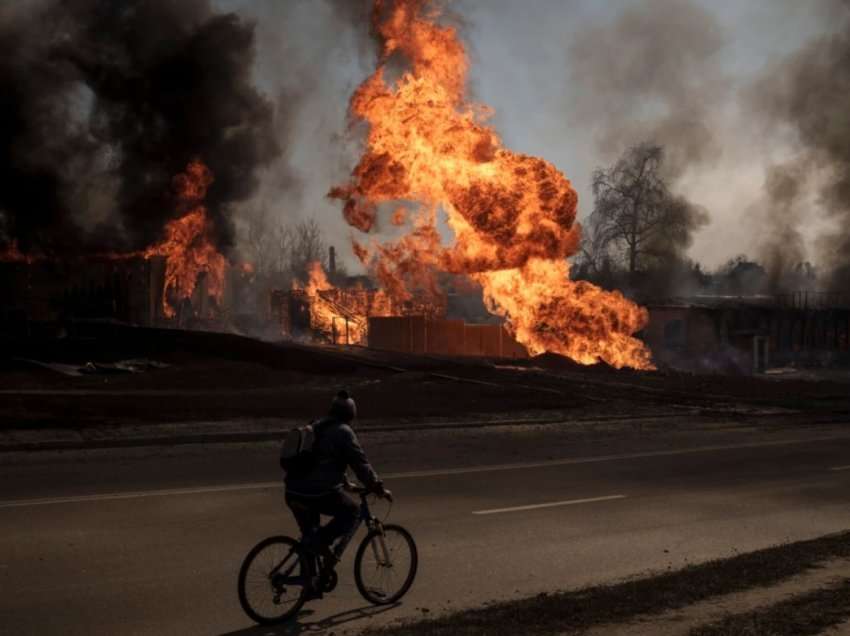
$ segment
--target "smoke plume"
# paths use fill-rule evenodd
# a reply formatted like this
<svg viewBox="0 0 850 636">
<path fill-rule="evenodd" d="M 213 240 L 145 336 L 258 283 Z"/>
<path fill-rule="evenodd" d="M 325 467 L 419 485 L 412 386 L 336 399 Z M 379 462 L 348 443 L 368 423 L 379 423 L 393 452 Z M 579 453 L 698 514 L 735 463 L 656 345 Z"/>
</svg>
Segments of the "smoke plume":
<svg viewBox="0 0 850 636">
<path fill-rule="evenodd" d="M 689 0 L 643 0 L 626 8 L 613 18 L 580 30 L 569 51 L 572 97 L 578 122 L 590 122 L 600 156 L 612 162 L 624 160 L 635 148 L 651 146 L 663 149 L 664 162 L 659 166 L 659 176 L 669 192 L 665 200 L 674 221 L 654 232 L 646 248 L 648 262 L 642 266 L 640 289 L 631 290 L 644 296 L 659 297 L 688 292 L 687 276 L 677 274 L 685 266 L 684 258 L 696 231 L 709 223 L 708 211 L 675 191 L 677 184 L 689 169 L 703 166 L 716 160 L 722 153 L 712 125 L 731 85 L 721 71 L 719 55 L 725 43 L 724 33 L 716 17 Z"/>
<path fill-rule="evenodd" d="M 0 9 L 0 172 L 0 246 L 14 239 L 23 252 L 70 253 L 140 249 L 157 240 L 173 209 L 169 196 L 172 178 L 196 156 L 209 166 L 216 178 L 206 200 L 220 247 L 232 242 L 232 229 L 228 214 L 232 205 L 251 196 L 257 186 L 258 170 L 281 153 L 275 138 L 274 106 L 253 86 L 254 27 L 233 14 L 216 13 L 207 0 L 124 0 L 30 1 Z"/>
<path fill-rule="evenodd" d="M 805 186 L 807 179 L 807 168 L 802 162 L 790 162 L 769 167 L 765 182 L 762 201 L 751 211 L 761 219 L 762 238 L 758 247 L 760 260 L 765 266 L 768 277 L 768 289 L 775 292 L 795 291 L 788 286 L 793 286 L 797 282 L 791 274 L 792 270 L 805 261 L 806 252 L 801 227 L 805 214 Z"/>
<path fill-rule="evenodd" d="M 850 287 L 850 185 L 850 32 L 850 2 L 846 0 L 832 0 L 825 15 L 834 33 L 818 37 L 798 51 L 770 68 L 754 87 L 753 94 L 759 113 L 774 123 L 790 126 L 799 152 L 793 164 L 778 167 L 784 171 L 786 183 L 779 196 L 773 197 L 775 214 L 769 219 L 781 238 L 801 224 L 806 212 L 801 206 L 791 207 L 801 191 L 816 187 L 819 206 L 824 209 L 833 227 L 816 242 L 819 262 L 832 272 L 831 287 L 847 291 Z M 768 179 L 767 188 L 770 194 L 771 183 Z M 782 241 L 775 241 L 778 250 Z"/>
<path fill-rule="evenodd" d="M 717 18 L 688 0 L 644 0 L 625 9 L 611 21 L 601 22 L 581 29 L 569 50 L 571 74 L 570 88 L 579 122 L 592 122 L 597 144 L 602 154 L 611 160 L 630 147 L 645 141 L 664 146 L 668 156 L 667 169 L 672 176 L 679 176 L 690 164 L 713 160 L 721 151 L 711 131 L 717 105 L 721 103 L 728 90 L 728 83 L 720 71 L 719 53 L 726 41 Z"/>
</svg>

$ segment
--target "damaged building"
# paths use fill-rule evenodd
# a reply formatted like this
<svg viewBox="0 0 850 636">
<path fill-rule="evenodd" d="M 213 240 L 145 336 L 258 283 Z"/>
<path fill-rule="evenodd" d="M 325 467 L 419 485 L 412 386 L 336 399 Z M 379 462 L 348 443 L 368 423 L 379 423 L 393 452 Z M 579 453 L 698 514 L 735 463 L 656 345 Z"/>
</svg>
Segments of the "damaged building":
<svg viewBox="0 0 850 636">
<path fill-rule="evenodd" d="M 0 306 L 0 331 L 9 334 L 32 335 L 40 332 L 51 333 L 58 327 L 66 328 L 78 321 L 107 320 L 147 327 L 171 327 L 192 329 L 225 330 L 232 321 L 230 307 L 245 305 L 243 283 L 244 273 L 236 267 L 227 267 L 221 303 L 210 293 L 205 274 L 200 275 L 190 297 L 175 299 L 171 308 L 174 315 L 167 315 L 164 302 L 166 270 L 166 258 L 159 256 L 94 256 L 82 258 L 0 261 L 0 293 L 5 300 Z"/>
<path fill-rule="evenodd" d="M 850 295 L 812 291 L 771 296 L 698 296 L 648 304 L 651 319 L 643 334 L 657 361 L 678 368 L 699 371 L 752 373 L 763 372 L 770 367 L 799 366 L 846 365 L 850 360 Z"/>
<path fill-rule="evenodd" d="M 271 312 L 282 336 L 346 345 L 363 345 L 372 348 L 406 353 L 463 356 L 479 356 L 512 358 L 527 357 L 527 351 L 507 331 L 498 319 L 487 313 L 479 295 L 461 294 L 451 291 L 444 298 L 412 299 L 395 307 L 380 290 L 375 289 L 367 277 L 351 277 L 346 286 L 321 289 L 307 287 L 272 291 L 270 295 Z"/>
</svg>

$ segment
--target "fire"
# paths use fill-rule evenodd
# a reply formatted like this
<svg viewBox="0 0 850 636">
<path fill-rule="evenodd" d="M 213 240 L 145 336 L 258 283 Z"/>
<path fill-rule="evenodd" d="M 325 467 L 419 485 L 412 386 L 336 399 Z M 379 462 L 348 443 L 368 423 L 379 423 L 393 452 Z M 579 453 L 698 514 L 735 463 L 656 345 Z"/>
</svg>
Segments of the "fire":
<svg viewBox="0 0 850 636">
<path fill-rule="evenodd" d="M 220 303 L 224 293 L 225 259 L 217 250 L 212 239 L 212 228 L 204 202 L 208 188 L 213 182 L 212 171 L 198 159 L 189 163 L 184 171 L 173 178 L 173 186 L 179 218 L 169 221 L 164 228 L 164 239 L 142 251 L 96 253 L 94 257 L 117 260 L 161 256 L 165 258 L 165 278 L 162 299 L 163 314 L 170 319 L 177 314 L 172 302 L 191 298 L 197 286 L 200 276 L 204 274 L 208 294 Z M 45 259 L 42 255 L 25 254 L 20 251 L 16 240 L 12 239 L 5 248 L 0 248 L 0 262 L 21 262 L 30 264 Z M 253 273 L 253 265 L 244 262 L 241 269 L 246 275 Z"/>
<path fill-rule="evenodd" d="M 311 328 L 317 332 L 322 333 L 334 344 L 365 344 L 369 316 L 393 315 L 393 308 L 386 294 L 382 291 L 370 292 L 362 288 L 339 289 L 330 283 L 320 263 L 314 262 L 310 264 L 308 282 L 303 286 L 294 281 L 293 288 L 304 293 L 309 298 L 310 322 Z"/>
<path fill-rule="evenodd" d="M 374 227 L 380 204 L 407 201 L 421 202 L 407 234 L 393 243 L 354 244 L 356 255 L 371 266 L 393 302 L 409 298 L 413 290 L 439 293 L 434 272 L 443 271 L 466 275 L 481 284 L 489 310 L 504 317 L 515 336 L 532 354 L 553 351 L 588 365 L 601 359 L 616 367 L 652 368 L 650 351 L 633 335 L 647 323 L 648 313 L 616 292 L 607 292 L 585 282 L 570 281 L 567 258 L 577 252 L 581 227 L 575 222 L 577 195 L 569 180 L 546 160 L 504 149 L 500 137 L 486 122 L 490 110 L 465 100 L 468 57 L 454 27 L 438 24 L 439 8 L 425 0 L 374 0 L 373 29 L 382 43 L 377 69 L 351 96 L 350 112 L 370 125 L 365 150 L 347 185 L 332 189 L 330 196 L 344 200 L 343 214 L 348 223 L 366 234 Z M 455 236 L 452 245 L 443 245 L 435 223 L 442 209 Z M 400 58 L 406 60 L 409 68 L 392 81 L 386 78 L 388 64 Z"/>
<path fill-rule="evenodd" d="M 183 215 L 167 223 L 164 229 L 165 237 L 158 243 L 145 250 L 144 257 L 164 256 L 166 260 L 165 282 L 162 301 L 164 314 L 171 318 L 177 313 L 170 300 L 191 298 L 201 274 L 205 274 L 208 294 L 220 302 L 224 292 L 225 258 L 218 252 L 211 238 L 212 228 L 203 202 L 208 188 L 213 182 L 213 174 L 202 162 L 195 160 L 188 164 L 186 170 L 175 177 L 173 182 L 177 203 L 177 210 Z"/>
<path fill-rule="evenodd" d="M 18 246 L 17 240 L 12 239 L 5 248 L 0 249 L 0 262 L 9 262 L 32 263 L 34 258 L 21 252 Z"/>
</svg>

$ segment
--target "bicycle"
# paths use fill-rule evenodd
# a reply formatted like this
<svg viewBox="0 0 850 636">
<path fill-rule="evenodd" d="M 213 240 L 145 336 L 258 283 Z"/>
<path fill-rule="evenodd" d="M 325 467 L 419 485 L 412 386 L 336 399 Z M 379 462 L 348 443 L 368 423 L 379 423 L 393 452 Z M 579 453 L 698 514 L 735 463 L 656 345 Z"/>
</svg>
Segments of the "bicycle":
<svg viewBox="0 0 850 636">
<path fill-rule="evenodd" d="M 338 576 L 333 565 L 303 547 L 302 542 L 286 536 L 272 536 L 258 543 L 244 559 L 238 576 L 238 595 L 242 608 L 249 617 L 260 624 L 277 624 L 294 617 L 306 602 L 311 583 L 318 577 L 319 590 L 323 593 L 330 593 L 337 586 Z M 418 555 L 415 543 L 409 532 L 399 525 L 385 524 L 371 513 L 367 500 L 369 489 L 357 487 L 350 490 L 361 496 L 360 511 L 356 525 L 351 533 L 339 540 L 334 550 L 338 561 L 362 524 L 366 524 L 368 531 L 357 549 L 354 565 L 355 583 L 360 594 L 373 605 L 387 605 L 399 601 L 411 587 L 418 568 Z M 397 588 L 392 583 L 399 571 L 401 583 Z M 372 583 L 368 578 L 374 574 L 379 581 Z"/>
</svg>

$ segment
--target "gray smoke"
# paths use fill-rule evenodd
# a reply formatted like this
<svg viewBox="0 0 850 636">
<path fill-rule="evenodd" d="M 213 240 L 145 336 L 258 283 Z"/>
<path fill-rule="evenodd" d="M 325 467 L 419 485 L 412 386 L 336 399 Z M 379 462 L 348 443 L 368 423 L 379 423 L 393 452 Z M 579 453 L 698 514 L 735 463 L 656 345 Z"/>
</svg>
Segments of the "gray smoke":
<svg viewBox="0 0 850 636">
<path fill-rule="evenodd" d="M 800 225 L 806 217 L 805 202 L 807 175 L 807 167 L 802 162 L 789 162 L 769 167 L 765 181 L 762 201 L 749 211 L 759 219 L 760 236 L 757 242 L 759 259 L 766 269 L 769 291 L 778 292 L 795 291 L 796 278 L 793 274 L 794 270 L 805 261 L 806 251 Z"/>
<path fill-rule="evenodd" d="M 648 141 L 665 147 L 668 156 L 667 169 L 672 177 L 680 176 L 690 165 L 714 159 L 719 155 L 720 149 L 712 132 L 712 120 L 729 87 L 720 70 L 719 53 L 726 42 L 721 26 L 713 15 L 689 0 L 644 0 L 626 8 L 616 18 L 581 29 L 569 51 L 571 74 L 570 89 L 580 123 L 591 123 L 600 152 L 610 160 L 637 143 Z"/>
<path fill-rule="evenodd" d="M 832 273 L 829 285 L 835 289 L 850 291 L 850 165 L 850 0 L 833 0 L 820 6 L 825 9 L 825 28 L 834 29 L 834 33 L 817 37 L 797 52 L 769 68 L 753 88 L 752 95 L 759 114 L 774 123 L 789 126 L 795 135 L 799 153 L 792 166 L 782 166 L 786 183 L 777 197 L 773 197 L 776 213 L 768 220 L 781 239 L 774 243 L 778 251 L 782 249 L 781 236 L 791 234 L 811 214 L 803 206 L 793 206 L 801 191 L 816 187 L 818 203 L 826 212 L 834 228 L 817 240 L 818 260 Z"/>
<path fill-rule="evenodd" d="M 239 2 L 235 0 L 220 0 L 256 23 L 257 57 L 254 76 L 261 90 L 278 98 L 278 108 L 287 110 L 288 118 L 278 117 L 278 142 L 287 152 L 263 171 L 259 188 L 249 205 L 243 207 L 239 220 L 245 254 L 251 254 L 245 239 L 248 225 L 261 217 L 274 226 L 315 221 L 321 226 L 325 240 L 336 247 L 341 261 L 348 258 L 349 231 L 341 218 L 338 205 L 326 199 L 328 187 L 345 179 L 356 162 L 359 151 L 358 139 L 347 132 L 347 109 L 349 97 L 374 64 L 374 44 L 368 33 L 372 0 L 318 0 L 307 2 Z"/>
<path fill-rule="evenodd" d="M 612 161 L 628 154 L 629 149 L 648 144 L 663 148 L 664 160 L 659 176 L 674 193 L 678 181 L 688 170 L 715 161 L 722 152 L 711 125 L 731 86 L 722 73 L 719 55 L 725 43 L 724 33 L 716 17 L 689 0 L 643 0 L 627 7 L 613 19 L 581 29 L 569 51 L 571 74 L 569 85 L 579 122 L 591 125 L 600 155 Z M 672 195 L 668 201 L 676 222 L 655 233 L 647 251 L 653 256 L 654 265 L 646 267 L 643 274 L 643 293 L 657 297 L 689 292 L 689 283 L 679 270 L 686 269 L 685 255 L 697 230 L 708 224 L 709 214 L 705 208 L 680 196 Z"/>
<path fill-rule="evenodd" d="M 172 178 L 195 157 L 209 165 L 216 179 L 206 198 L 220 247 L 232 241 L 231 206 L 251 197 L 258 184 L 258 171 L 280 154 L 274 120 L 287 117 L 286 108 L 277 110 L 253 85 L 254 27 L 233 13 L 216 13 L 207 0 L 75 0 L 29 1 L 0 9 L 0 247 L 15 239 L 23 251 L 60 254 L 139 249 L 157 240 L 165 222 L 175 213 L 170 196 Z"/>
</svg>

